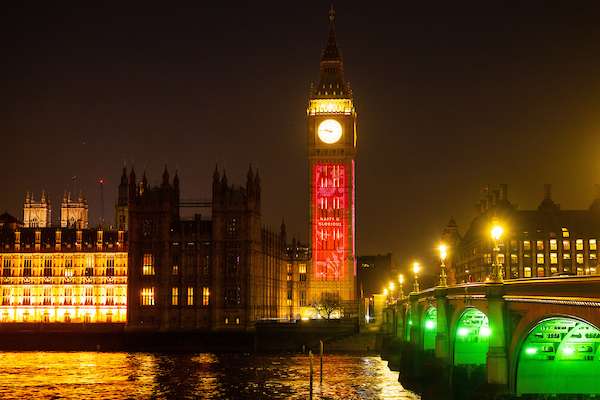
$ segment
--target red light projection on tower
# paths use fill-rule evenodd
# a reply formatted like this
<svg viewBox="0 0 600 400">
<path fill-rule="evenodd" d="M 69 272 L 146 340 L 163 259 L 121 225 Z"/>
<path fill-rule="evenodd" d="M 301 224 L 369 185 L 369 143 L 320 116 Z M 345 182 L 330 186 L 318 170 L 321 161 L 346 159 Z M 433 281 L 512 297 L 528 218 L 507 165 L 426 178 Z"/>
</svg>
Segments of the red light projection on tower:
<svg viewBox="0 0 600 400">
<path fill-rule="evenodd" d="M 313 194 L 312 237 L 315 278 L 321 280 L 339 280 L 343 278 L 345 271 L 344 264 L 347 252 L 346 245 L 348 195 L 346 181 L 346 168 L 344 164 L 334 163 L 314 164 L 313 169 L 314 187 Z"/>
</svg>

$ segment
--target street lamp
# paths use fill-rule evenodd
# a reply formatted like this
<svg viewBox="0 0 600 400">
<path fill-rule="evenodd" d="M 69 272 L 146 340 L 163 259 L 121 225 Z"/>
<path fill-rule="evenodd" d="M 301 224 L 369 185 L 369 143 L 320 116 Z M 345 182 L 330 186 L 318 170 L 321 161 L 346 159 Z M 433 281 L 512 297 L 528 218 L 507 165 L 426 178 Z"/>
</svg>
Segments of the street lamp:
<svg viewBox="0 0 600 400">
<path fill-rule="evenodd" d="M 500 249 L 499 247 L 499 243 L 504 232 L 503 227 L 496 222 L 494 222 L 490 231 L 490 234 L 493 240 L 493 253 L 492 268 L 491 281 L 496 282 L 503 282 L 503 274 L 502 267 L 499 262 L 499 253 Z"/>
<path fill-rule="evenodd" d="M 439 286 L 443 287 L 447 287 L 447 276 L 446 269 L 445 260 L 447 257 L 447 246 L 443 243 L 438 246 L 439 255 L 441 263 L 440 268 L 440 279 Z"/>
<path fill-rule="evenodd" d="M 395 300 L 394 295 L 395 285 L 393 281 L 390 281 L 388 285 L 388 287 L 391 299 L 391 302 L 394 302 Z"/>
<path fill-rule="evenodd" d="M 404 299 L 403 286 L 404 282 L 404 278 L 403 274 L 399 274 L 398 280 L 399 284 L 399 299 L 402 300 Z"/>
<path fill-rule="evenodd" d="M 418 262 L 414 262 L 413 265 L 414 282 L 413 287 L 413 292 L 418 292 L 420 291 L 418 279 L 418 275 L 420 271 L 420 265 Z"/>
</svg>

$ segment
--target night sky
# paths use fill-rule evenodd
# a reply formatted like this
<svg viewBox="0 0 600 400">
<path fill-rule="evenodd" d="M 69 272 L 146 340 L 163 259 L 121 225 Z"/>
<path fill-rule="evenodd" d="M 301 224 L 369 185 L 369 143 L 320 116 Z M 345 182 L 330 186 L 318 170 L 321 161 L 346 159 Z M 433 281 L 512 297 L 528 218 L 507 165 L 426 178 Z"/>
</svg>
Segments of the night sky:
<svg viewBox="0 0 600 400">
<path fill-rule="evenodd" d="M 124 161 L 140 175 L 146 169 L 150 183 L 159 181 L 164 164 L 179 171 L 183 198 L 209 198 L 214 164 L 226 168 L 229 182 L 244 184 L 249 163 L 261 171 L 264 221 L 277 229 L 283 216 L 290 234 L 307 241 L 308 195 L 308 170 L 306 158 L 306 107 L 310 82 L 318 79 L 319 57 L 327 35 L 329 1 L 280 2 L 245 3 L 201 2 L 175 8 L 170 2 L 139 6 L 53 7 L 47 2 L 28 2 L 28 7 L 2 10 L 0 83 L 0 134 L 2 139 L 0 207 L 21 218 L 24 192 L 48 190 L 56 219 L 63 190 L 72 187 L 73 175 L 89 199 L 92 224 L 98 224 L 100 213 L 99 177 L 105 177 L 106 219 L 113 219 L 117 185 Z M 454 215 L 463 233 L 472 217 L 482 184 L 508 183 L 510 199 L 522 208 L 536 208 L 543 195 L 543 183 L 553 183 L 554 199 L 565 208 L 588 208 L 594 194 L 593 184 L 600 182 L 600 2 L 443 2 L 336 2 L 338 43 L 343 53 L 347 78 L 352 84 L 359 117 L 357 176 L 357 241 L 359 254 L 392 252 L 402 266 L 415 257 L 426 258 L 450 217 Z"/>
</svg>

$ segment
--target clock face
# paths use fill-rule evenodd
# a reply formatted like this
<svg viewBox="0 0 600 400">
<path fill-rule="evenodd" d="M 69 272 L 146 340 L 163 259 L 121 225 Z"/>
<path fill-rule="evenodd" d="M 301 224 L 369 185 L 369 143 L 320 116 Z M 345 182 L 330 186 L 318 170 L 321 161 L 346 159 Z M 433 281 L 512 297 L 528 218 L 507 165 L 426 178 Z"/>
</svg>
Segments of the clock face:
<svg viewBox="0 0 600 400">
<path fill-rule="evenodd" d="M 318 127 L 318 135 L 321 141 L 328 144 L 332 144 L 338 142 L 342 135 L 342 128 L 341 124 L 337 121 L 333 119 L 328 119 L 321 122 Z"/>
</svg>

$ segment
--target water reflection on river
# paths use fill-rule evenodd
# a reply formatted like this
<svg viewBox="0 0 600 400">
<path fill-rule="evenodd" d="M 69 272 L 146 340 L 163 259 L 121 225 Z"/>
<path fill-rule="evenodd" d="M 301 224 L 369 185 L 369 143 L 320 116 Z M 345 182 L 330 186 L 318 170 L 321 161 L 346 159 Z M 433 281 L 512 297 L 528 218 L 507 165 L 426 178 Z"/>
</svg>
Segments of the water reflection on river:
<svg viewBox="0 0 600 400">
<path fill-rule="evenodd" d="M 0 398 L 36 399 L 41 398 L 119 399 L 126 398 L 195 398 L 218 399 L 308 399 L 309 362 L 307 356 L 271 356 L 251 355 L 115 353 L 75 352 L 9 352 L 0 354 Z M 324 358 L 324 384 L 318 385 L 318 358 L 314 358 L 316 375 L 314 399 L 418 399 L 415 395 L 404 390 L 398 382 L 398 373 L 389 372 L 386 362 L 377 357 L 331 355 Z"/>
</svg>

